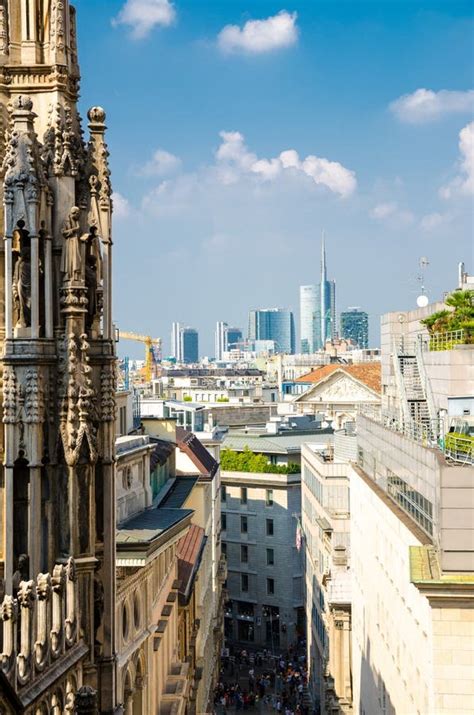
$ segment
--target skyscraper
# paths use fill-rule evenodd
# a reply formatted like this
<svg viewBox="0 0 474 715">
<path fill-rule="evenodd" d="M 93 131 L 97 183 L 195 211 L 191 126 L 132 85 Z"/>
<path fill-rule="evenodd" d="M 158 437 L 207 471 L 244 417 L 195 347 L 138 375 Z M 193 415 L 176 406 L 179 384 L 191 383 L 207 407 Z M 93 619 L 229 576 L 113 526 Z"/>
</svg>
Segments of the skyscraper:
<svg viewBox="0 0 474 715">
<path fill-rule="evenodd" d="M 198 336 L 198 332 L 194 329 L 190 327 L 182 327 L 180 333 L 181 362 L 188 363 L 197 363 L 199 359 Z"/>
<path fill-rule="evenodd" d="M 217 361 L 222 360 L 225 349 L 226 351 L 225 342 L 227 323 L 221 321 L 216 322 L 215 341 L 215 357 Z"/>
<path fill-rule="evenodd" d="M 242 333 L 240 329 L 236 327 L 229 327 L 227 323 L 219 320 L 216 324 L 215 339 L 215 358 L 219 361 L 223 359 L 223 354 L 234 347 L 242 340 Z"/>
<path fill-rule="evenodd" d="M 320 343 L 319 347 L 324 347 L 326 340 L 330 340 L 336 337 L 336 310 L 335 287 L 335 281 L 327 279 L 326 257 L 324 231 L 323 231 L 321 253 L 321 278 L 319 287 L 320 291 Z"/>
<path fill-rule="evenodd" d="M 263 309 L 251 310 L 249 313 L 249 323 L 248 336 L 249 340 L 272 340 L 275 344 L 275 352 L 291 354 L 295 353 L 295 336 L 294 317 L 292 312 L 279 308 L 272 309 Z"/>
<path fill-rule="evenodd" d="M 368 314 L 360 309 L 359 307 L 349 307 L 346 312 L 341 312 L 340 319 L 340 325 L 341 337 L 344 338 L 353 340 L 359 348 L 368 348 Z"/>
<path fill-rule="evenodd" d="M 304 286 L 300 286 L 300 349 L 301 353 L 313 353 L 319 346 L 320 325 L 319 310 L 319 289 L 317 285 L 308 285 Z"/>
<path fill-rule="evenodd" d="M 179 363 L 195 363 L 199 361 L 198 340 L 198 333 L 194 328 L 184 326 L 178 322 L 173 322 L 172 327 L 171 339 L 172 345 L 172 355 Z"/>
<path fill-rule="evenodd" d="M 181 324 L 178 322 L 172 322 L 171 341 L 171 356 L 175 358 L 179 362 L 181 361 L 180 342 L 181 328 Z"/>
</svg>

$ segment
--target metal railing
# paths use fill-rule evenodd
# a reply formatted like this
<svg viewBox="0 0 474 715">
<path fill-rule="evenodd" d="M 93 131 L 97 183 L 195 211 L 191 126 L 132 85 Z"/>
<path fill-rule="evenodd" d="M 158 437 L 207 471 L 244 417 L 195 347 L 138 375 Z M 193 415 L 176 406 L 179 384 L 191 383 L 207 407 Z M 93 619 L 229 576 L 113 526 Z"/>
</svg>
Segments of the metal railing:
<svg viewBox="0 0 474 715">
<path fill-rule="evenodd" d="M 462 345 L 467 343 L 468 337 L 468 331 L 462 329 L 444 332 L 439 332 L 431 334 L 426 342 L 429 351 L 441 351 L 452 350 L 457 345 Z"/>
<path fill-rule="evenodd" d="M 443 440 L 443 449 L 445 456 L 454 461 L 464 464 L 474 464 L 474 437 L 457 435 L 457 434 L 448 433 Z"/>
<path fill-rule="evenodd" d="M 442 434 L 442 421 L 438 418 L 428 420 L 421 422 L 410 419 L 402 419 L 398 412 L 379 409 L 371 407 L 360 407 L 359 413 L 389 429 L 405 436 L 424 446 L 436 447 L 440 446 L 439 441 Z"/>
</svg>

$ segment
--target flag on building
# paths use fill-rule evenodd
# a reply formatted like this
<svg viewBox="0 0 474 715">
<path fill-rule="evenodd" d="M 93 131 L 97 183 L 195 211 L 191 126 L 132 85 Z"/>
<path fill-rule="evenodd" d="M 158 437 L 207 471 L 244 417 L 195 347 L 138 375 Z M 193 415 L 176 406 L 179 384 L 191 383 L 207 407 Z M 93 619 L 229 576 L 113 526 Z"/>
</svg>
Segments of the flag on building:
<svg viewBox="0 0 474 715">
<path fill-rule="evenodd" d="M 295 544 L 298 551 L 300 551 L 302 545 L 303 533 L 301 523 L 299 519 L 300 518 L 297 518 L 296 537 L 296 544 Z"/>
</svg>

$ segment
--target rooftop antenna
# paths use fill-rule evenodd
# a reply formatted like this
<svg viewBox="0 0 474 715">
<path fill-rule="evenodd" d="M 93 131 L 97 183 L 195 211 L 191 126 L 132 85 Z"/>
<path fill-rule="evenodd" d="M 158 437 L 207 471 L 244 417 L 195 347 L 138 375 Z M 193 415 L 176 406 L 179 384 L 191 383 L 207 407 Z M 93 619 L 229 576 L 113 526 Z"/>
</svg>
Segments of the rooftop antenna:
<svg viewBox="0 0 474 715">
<path fill-rule="evenodd" d="M 428 296 L 426 295 L 425 278 L 425 272 L 429 264 L 429 261 L 427 257 L 424 256 L 419 259 L 420 272 L 417 277 L 417 280 L 420 284 L 420 293 L 417 299 L 417 306 L 421 308 L 427 306 L 429 302 Z"/>
</svg>

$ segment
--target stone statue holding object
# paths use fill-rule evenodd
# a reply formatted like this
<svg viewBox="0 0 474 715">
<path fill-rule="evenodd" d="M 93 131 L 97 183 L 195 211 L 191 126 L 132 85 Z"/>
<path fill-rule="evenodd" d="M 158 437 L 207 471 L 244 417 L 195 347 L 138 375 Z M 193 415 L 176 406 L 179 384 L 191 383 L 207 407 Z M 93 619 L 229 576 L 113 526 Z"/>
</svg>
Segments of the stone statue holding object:
<svg viewBox="0 0 474 715">
<path fill-rule="evenodd" d="M 83 277 L 83 264 L 81 247 L 81 243 L 87 239 L 87 236 L 81 236 L 79 219 L 80 215 L 80 209 L 75 206 L 71 209 L 62 231 L 65 241 L 63 248 L 61 260 L 61 272 L 64 274 L 65 280 L 74 281 L 80 281 Z"/>
<path fill-rule="evenodd" d="M 12 285 L 14 302 L 17 309 L 17 327 L 25 328 L 31 326 L 31 259 L 29 246 L 22 246 L 19 258 L 17 260 L 15 265 Z"/>
</svg>

